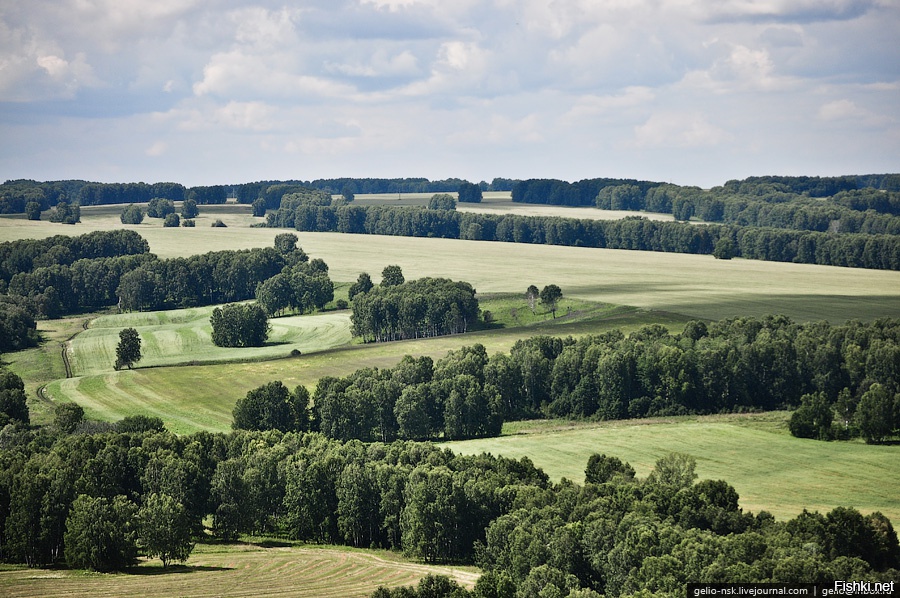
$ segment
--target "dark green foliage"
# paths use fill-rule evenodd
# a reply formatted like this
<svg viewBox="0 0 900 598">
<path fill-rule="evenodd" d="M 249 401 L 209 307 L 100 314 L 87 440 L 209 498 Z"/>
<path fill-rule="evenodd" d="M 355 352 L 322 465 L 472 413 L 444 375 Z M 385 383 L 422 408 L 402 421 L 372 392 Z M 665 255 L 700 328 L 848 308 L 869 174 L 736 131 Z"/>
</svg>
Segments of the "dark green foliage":
<svg viewBox="0 0 900 598">
<path fill-rule="evenodd" d="M 735 250 L 734 243 L 730 237 L 722 235 L 716 243 L 713 252 L 713 256 L 717 259 L 729 260 L 733 258 L 736 252 Z"/>
<path fill-rule="evenodd" d="M 353 333 L 367 341 L 379 342 L 412 338 L 421 338 L 466 332 L 468 326 L 477 320 L 479 309 L 474 289 L 467 283 L 438 278 L 425 278 L 389 285 L 382 284 L 366 293 L 355 294 L 352 304 Z M 390 278 L 401 280 L 403 275 L 397 276 L 388 272 Z"/>
<path fill-rule="evenodd" d="M 266 214 L 267 207 L 265 199 L 259 198 L 251 203 L 252 212 L 253 217 L 264 217 Z"/>
<path fill-rule="evenodd" d="M 18 305 L 10 301 L 0 300 L 0 352 L 14 351 L 36 345 L 39 340 L 36 323 L 32 315 Z"/>
<path fill-rule="evenodd" d="M 397 265 L 389 265 L 384 268 L 382 272 L 382 278 L 381 285 L 382 287 L 397 286 L 403 284 L 405 280 L 401 267 Z"/>
<path fill-rule="evenodd" d="M 349 288 L 348 297 L 351 302 L 355 296 L 369 292 L 374 286 L 374 285 L 368 273 L 363 272 L 359 274 L 357 281 Z"/>
<path fill-rule="evenodd" d="M 540 302 L 549 310 L 550 310 L 555 318 L 559 300 L 562 299 L 563 294 L 560 288 L 556 284 L 551 284 L 544 287 L 540 292 Z"/>
<path fill-rule="evenodd" d="M 270 328 L 265 310 L 257 304 L 228 304 L 221 308 L 214 309 L 210 320 L 212 328 L 212 341 L 216 346 L 225 347 L 255 347 L 262 346 L 268 337 Z"/>
<path fill-rule="evenodd" d="M 12 422 L 19 422 L 26 425 L 30 423 L 30 417 L 22 379 L 17 375 L 11 372 L 0 370 L 0 427 Z"/>
<path fill-rule="evenodd" d="M 442 193 L 433 195 L 429 200 L 428 205 L 428 209 L 437 210 L 456 210 L 456 201 L 451 194 Z"/>
<path fill-rule="evenodd" d="M 482 200 L 482 189 L 476 184 L 467 182 L 463 182 L 459 185 L 458 192 L 458 201 L 462 203 L 480 203 Z"/>
<path fill-rule="evenodd" d="M 218 185 L 216 186 L 203 186 L 193 187 L 187 190 L 185 194 L 185 199 L 194 200 L 198 205 L 211 204 L 224 204 L 227 200 L 227 194 L 224 186 Z"/>
<path fill-rule="evenodd" d="M 54 413 L 54 425 L 61 431 L 68 434 L 72 433 L 84 419 L 84 411 L 82 407 L 75 403 L 63 403 L 56 406 Z"/>
<path fill-rule="evenodd" d="M 256 289 L 257 303 L 270 315 L 280 314 L 289 309 L 305 313 L 321 309 L 334 298 L 334 286 L 327 273 L 327 266 L 320 260 L 314 260 L 310 262 L 299 261 L 292 267 L 286 267 L 282 272 L 263 282 Z M 294 234 L 289 236 L 296 242 Z"/>
<path fill-rule="evenodd" d="M 274 381 L 248 392 L 245 398 L 238 399 L 233 410 L 233 421 L 232 425 L 233 429 L 256 430 L 305 431 L 309 426 L 309 394 L 304 387 L 298 386 L 293 394 L 279 381 Z"/>
<path fill-rule="evenodd" d="M 585 472 L 585 483 L 601 484 L 608 482 L 616 478 L 621 478 L 625 481 L 629 481 L 635 477 L 635 470 L 627 463 L 623 463 L 619 458 L 608 456 L 601 454 L 594 454 L 589 458 Z"/>
<path fill-rule="evenodd" d="M 196 227 L 196 223 L 195 221 L 191 219 L 183 218 L 181 221 L 181 227 Z"/>
<path fill-rule="evenodd" d="M 79 495 L 74 501 L 66 523 L 65 541 L 66 551 L 66 562 L 70 567 L 89 569 L 103 572 L 121 570 L 136 563 L 137 551 L 134 519 L 138 508 L 124 496 L 117 496 L 110 500 L 102 497 L 96 498 L 86 495 Z"/>
<path fill-rule="evenodd" d="M 830 440 L 832 433 L 833 412 L 825 393 L 819 392 L 812 395 L 808 394 L 801 397 L 801 406 L 791 415 L 789 426 L 792 435 L 803 438 L 812 438 L 822 440 Z"/>
<path fill-rule="evenodd" d="M 184 219 L 192 219 L 196 218 L 199 214 L 199 210 L 196 201 L 192 199 L 185 199 L 182 205 L 181 216 Z"/>
<path fill-rule="evenodd" d="M 25 205 L 25 213 L 28 220 L 36 221 L 40 220 L 41 214 L 41 204 L 32 200 Z"/>
<path fill-rule="evenodd" d="M 216 219 L 212 224 L 211 222 L 211 227 L 227 227 L 227 225 L 220 219 Z"/>
<path fill-rule="evenodd" d="M 60 201 L 51 213 L 49 219 L 52 222 L 67 224 L 75 224 L 80 222 L 80 207 L 78 203 L 70 204 L 64 201 Z"/>
<path fill-rule="evenodd" d="M 123 433 L 127 433 L 138 434 L 150 432 L 162 432 L 166 429 L 164 423 L 160 417 L 141 415 L 133 415 L 124 418 L 116 423 L 116 431 Z"/>
<path fill-rule="evenodd" d="M 163 224 L 164 227 L 180 227 L 180 219 L 178 215 L 174 213 L 168 213 L 165 217 Z"/>
<path fill-rule="evenodd" d="M 123 224 L 140 224 L 143 220 L 145 215 L 143 209 L 139 206 L 131 204 L 124 208 L 120 216 L 120 219 Z"/>
<path fill-rule="evenodd" d="M 174 214 L 175 212 L 174 202 L 170 200 L 162 198 L 152 198 L 148 204 L 146 215 L 152 218 L 165 218 L 170 214 Z"/>
<path fill-rule="evenodd" d="M 118 370 L 124 367 L 131 369 L 134 363 L 140 361 L 141 357 L 141 339 L 136 329 L 132 328 L 127 328 L 120 331 L 119 336 L 119 342 L 116 349 L 116 361 L 114 365 L 115 369 Z"/>
<path fill-rule="evenodd" d="M 184 506 L 168 494 L 153 493 L 145 498 L 144 503 L 137 514 L 140 543 L 147 556 L 160 558 L 165 569 L 172 562 L 182 562 L 187 560 L 194 547 L 190 517 Z"/>
<path fill-rule="evenodd" d="M 875 383 L 862 396 L 856 409 L 855 422 L 858 427 L 863 438 L 869 443 L 878 443 L 883 441 L 889 436 L 897 426 L 894 420 L 894 411 L 895 399 L 884 384 Z"/>
</svg>

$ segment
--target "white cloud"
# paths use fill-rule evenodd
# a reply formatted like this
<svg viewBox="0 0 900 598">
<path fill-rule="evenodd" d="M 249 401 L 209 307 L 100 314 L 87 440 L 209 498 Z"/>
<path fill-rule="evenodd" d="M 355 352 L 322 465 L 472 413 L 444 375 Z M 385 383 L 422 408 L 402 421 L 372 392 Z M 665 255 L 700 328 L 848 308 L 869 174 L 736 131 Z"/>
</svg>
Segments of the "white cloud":
<svg viewBox="0 0 900 598">
<path fill-rule="evenodd" d="M 156 157 L 161 156 L 165 154 L 168 148 L 168 144 L 164 141 L 155 141 L 151 146 L 146 149 L 146 155 L 152 157 Z"/>
<path fill-rule="evenodd" d="M 660 113 L 654 114 L 643 124 L 634 128 L 634 142 L 637 147 L 644 148 L 692 148 L 717 146 L 733 138 L 727 131 L 708 122 L 703 115 L 696 113 Z"/>
</svg>

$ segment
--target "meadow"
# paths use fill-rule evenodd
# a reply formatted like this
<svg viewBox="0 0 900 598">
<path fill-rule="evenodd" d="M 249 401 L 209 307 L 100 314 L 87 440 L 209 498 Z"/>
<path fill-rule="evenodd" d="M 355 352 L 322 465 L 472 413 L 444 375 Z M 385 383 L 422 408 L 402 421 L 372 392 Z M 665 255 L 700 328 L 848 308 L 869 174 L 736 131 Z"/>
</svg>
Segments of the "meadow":
<svg viewBox="0 0 900 598">
<path fill-rule="evenodd" d="M 550 421 L 507 423 L 502 437 L 445 443 L 441 445 L 463 454 L 489 453 L 514 458 L 528 457 L 555 481 L 566 478 L 582 484 L 586 462 L 591 454 L 598 453 L 616 456 L 632 465 L 638 477 L 647 477 L 658 459 L 670 452 L 688 453 L 696 458 L 699 479 L 725 479 L 739 492 L 741 508 L 754 512 L 767 510 L 781 520 L 794 517 L 804 509 L 826 512 L 838 506 L 852 506 L 864 513 L 880 511 L 892 520 L 895 526 L 900 525 L 900 464 L 896 446 L 867 445 L 860 442 L 827 442 L 794 438 L 787 430 L 788 412 L 771 412 L 760 414 L 737 414 L 589 423 Z"/>
<path fill-rule="evenodd" d="M 448 575 L 462 585 L 471 588 L 479 575 L 473 567 L 448 567 L 424 565 L 408 561 L 391 552 L 326 546 L 308 546 L 265 541 L 257 543 L 227 545 L 198 543 L 187 563 L 164 570 L 159 561 L 146 561 L 124 573 L 104 574 L 67 570 L 46 570 L 7 566 L 0 568 L 0 594 L 9 598 L 42 598 L 46 596 L 65 596 L 69 598 L 103 596 L 140 596 L 144 598 L 195 597 L 234 597 L 288 595 L 300 598 L 361 598 L 369 596 L 377 586 L 415 585 L 426 574 Z"/>
</svg>

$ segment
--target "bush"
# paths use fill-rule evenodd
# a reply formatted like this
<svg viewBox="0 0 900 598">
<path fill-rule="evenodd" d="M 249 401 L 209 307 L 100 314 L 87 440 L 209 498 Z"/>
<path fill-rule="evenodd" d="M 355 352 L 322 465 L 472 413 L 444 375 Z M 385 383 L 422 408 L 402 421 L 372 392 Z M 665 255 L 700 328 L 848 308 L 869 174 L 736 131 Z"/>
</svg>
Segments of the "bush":
<svg viewBox="0 0 900 598">
<path fill-rule="evenodd" d="M 195 221 L 194 220 L 185 218 L 181 222 L 181 227 L 195 227 L 196 225 Z"/>
<path fill-rule="evenodd" d="M 144 212 L 140 207 L 130 203 L 128 206 L 124 208 L 121 214 L 120 219 L 123 224 L 140 224 L 144 218 Z"/>
<path fill-rule="evenodd" d="M 211 225 L 211 227 L 226 227 L 226 224 L 220 219 L 216 219 Z"/>
<path fill-rule="evenodd" d="M 165 218 L 163 223 L 163 227 L 178 227 L 180 224 L 180 219 L 178 215 L 174 213 L 169 213 Z"/>
</svg>

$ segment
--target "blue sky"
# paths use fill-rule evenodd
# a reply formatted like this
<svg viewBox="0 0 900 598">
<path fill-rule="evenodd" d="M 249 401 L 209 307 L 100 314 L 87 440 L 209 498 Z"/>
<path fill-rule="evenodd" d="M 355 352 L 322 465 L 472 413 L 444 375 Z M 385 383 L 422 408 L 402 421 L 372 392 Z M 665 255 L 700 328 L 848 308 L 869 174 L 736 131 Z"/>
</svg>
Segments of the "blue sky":
<svg viewBox="0 0 900 598">
<path fill-rule="evenodd" d="M 173 181 L 191 185 L 299 178 L 359 177 L 562 178 L 625 177 L 710 186 L 756 174 L 827 175 L 900 171 L 900 5 L 895 0 L 318 0 L 292 3 L 232 0 L 0 0 L 0 179 L 84 179 L 108 182 Z"/>
</svg>

